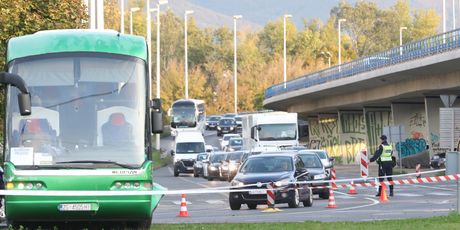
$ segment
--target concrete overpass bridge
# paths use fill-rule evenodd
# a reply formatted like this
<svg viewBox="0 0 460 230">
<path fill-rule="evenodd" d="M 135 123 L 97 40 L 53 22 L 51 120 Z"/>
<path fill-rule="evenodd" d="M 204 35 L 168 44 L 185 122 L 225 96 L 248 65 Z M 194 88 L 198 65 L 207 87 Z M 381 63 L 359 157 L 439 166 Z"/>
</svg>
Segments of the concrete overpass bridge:
<svg viewBox="0 0 460 230">
<path fill-rule="evenodd" d="M 371 152 L 375 151 L 379 143 L 378 137 L 382 134 L 384 126 L 399 125 L 405 128 L 404 140 L 394 144 L 397 149 L 401 148 L 401 154 L 403 158 L 427 151 L 431 155 L 446 150 L 439 147 L 439 108 L 445 107 L 439 95 L 460 95 L 460 30 L 454 30 L 443 34 L 438 35 L 390 49 L 374 55 L 361 58 L 348 63 L 296 78 L 287 82 L 272 86 L 266 90 L 265 95 L 264 106 L 269 109 L 297 112 L 301 118 L 309 121 L 309 141 L 326 149 L 332 156 L 340 156 L 345 163 L 356 162 L 356 155 L 359 150 L 366 149 Z M 459 99 L 451 106 L 460 107 Z"/>
</svg>

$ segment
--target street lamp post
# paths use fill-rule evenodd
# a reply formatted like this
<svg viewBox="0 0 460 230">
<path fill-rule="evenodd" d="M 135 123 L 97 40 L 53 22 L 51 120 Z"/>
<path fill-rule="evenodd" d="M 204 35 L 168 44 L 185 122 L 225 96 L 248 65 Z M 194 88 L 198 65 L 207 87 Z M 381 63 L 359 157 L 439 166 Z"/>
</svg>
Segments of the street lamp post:
<svg viewBox="0 0 460 230">
<path fill-rule="evenodd" d="M 121 8 L 120 12 L 121 10 L 120 19 L 120 33 L 123 34 L 124 34 L 124 16 L 125 12 L 123 11 L 125 11 L 124 6 L 124 1 L 121 1 Z"/>
<path fill-rule="evenodd" d="M 292 15 L 286 14 L 285 14 L 283 18 L 284 18 L 283 23 L 283 72 L 284 88 L 286 88 L 287 75 L 286 70 L 286 19 L 292 17 Z"/>
<path fill-rule="evenodd" d="M 234 113 L 237 114 L 237 73 L 237 37 L 236 22 L 237 20 L 242 18 L 242 15 L 235 15 L 233 16 L 234 30 Z"/>
<path fill-rule="evenodd" d="M 403 52 L 402 43 L 403 45 L 402 40 L 402 31 L 407 29 L 407 27 L 400 27 L 399 35 L 400 37 L 399 36 L 400 40 L 400 45 L 399 43 L 400 49 L 400 54 L 401 56 Z"/>
<path fill-rule="evenodd" d="M 184 18 L 184 38 L 185 60 L 185 99 L 188 99 L 188 39 L 187 35 L 188 21 L 188 15 L 193 13 L 195 11 L 189 10 L 187 11 L 185 11 Z"/>
<path fill-rule="evenodd" d="M 455 7 L 455 1 L 457 0 L 452 0 L 452 17 L 453 25 L 452 30 L 455 30 L 456 28 L 456 22 Z"/>
<path fill-rule="evenodd" d="M 156 98 L 160 99 L 160 5 L 166 4 L 169 2 L 166 0 L 160 0 L 156 6 L 157 10 L 156 9 L 157 15 L 157 31 L 156 46 L 157 50 L 156 63 Z M 156 134 L 156 149 L 159 150 L 160 148 L 160 134 Z"/>
<path fill-rule="evenodd" d="M 338 57 L 339 73 L 341 70 L 341 24 L 342 22 L 346 22 L 346 19 L 339 19 L 338 22 Z"/>
<path fill-rule="evenodd" d="M 332 54 L 328 51 L 324 52 L 323 50 L 321 53 L 321 54 L 328 58 L 328 66 L 330 69 L 331 65 L 331 60 Z"/>
<path fill-rule="evenodd" d="M 133 34 L 133 13 L 140 10 L 140 8 L 138 7 L 132 7 L 134 8 L 130 8 L 130 34 Z"/>
</svg>

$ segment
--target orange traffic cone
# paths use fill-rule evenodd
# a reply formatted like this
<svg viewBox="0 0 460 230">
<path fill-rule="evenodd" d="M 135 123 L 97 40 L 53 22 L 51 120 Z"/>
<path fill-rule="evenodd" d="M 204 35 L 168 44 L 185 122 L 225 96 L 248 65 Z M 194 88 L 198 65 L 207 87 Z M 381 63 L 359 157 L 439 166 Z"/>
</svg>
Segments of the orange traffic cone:
<svg viewBox="0 0 460 230">
<path fill-rule="evenodd" d="M 328 204 L 327 208 L 337 208 L 335 201 L 333 190 L 334 189 L 329 189 L 329 194 L 330 192 Z"/>
<path fill-rule="evenodd" d="M 386 191 L 386 187 L 385 183 L 381 183 L 382 189 L 380 195 L 380 203 L 384 203 L 388 201 L 388 197 Z"/>
<path fill-rule="evenodd" d="M 355 182 L 351 181 L 351 186 L 349 191 L 348 194 L 352 195 L 356 195 L 357 194 L 354 183 Z"/>
<path fill-rule="evenodd" d="M 187 195 L 183 194 L 182 193 L 181 198 L 180 211 L 178 215 L 176 216 L 179 217 L 188 217 L 190 216 L 187 210 L 186 203 L 186 196 Z"/>
</svg>

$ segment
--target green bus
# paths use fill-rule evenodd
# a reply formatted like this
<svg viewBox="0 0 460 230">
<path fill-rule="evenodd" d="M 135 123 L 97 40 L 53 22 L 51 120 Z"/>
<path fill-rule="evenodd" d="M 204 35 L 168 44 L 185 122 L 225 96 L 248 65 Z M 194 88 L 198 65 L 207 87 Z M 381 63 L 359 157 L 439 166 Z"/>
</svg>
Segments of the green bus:
<svg viewBox="0 0 460 230">
<path fill-rule="evenodd" d="M 6 190 L 128 191 L 161 191 L 166 189 L 152 182 L 151 134 L 162 132 L 160 99 L 150 99 L 147 44 L 143 37 L 122 34 L 109 30 L 53 30 L 9 39 L 7 46 L 7 72 L 1 73 L 0 83 L 6 83 L 4 158 L 4 182 Z M 8 223 L 13 224 L 33 222 L 66 222 L 79 221 L 128 223 L 137 227 L 149 227 L 152 221 L 152 214 L 163 195 L 97 196 L 30 196 L 6 195 L 5 200 L 5 212 Z"/>
</svg>

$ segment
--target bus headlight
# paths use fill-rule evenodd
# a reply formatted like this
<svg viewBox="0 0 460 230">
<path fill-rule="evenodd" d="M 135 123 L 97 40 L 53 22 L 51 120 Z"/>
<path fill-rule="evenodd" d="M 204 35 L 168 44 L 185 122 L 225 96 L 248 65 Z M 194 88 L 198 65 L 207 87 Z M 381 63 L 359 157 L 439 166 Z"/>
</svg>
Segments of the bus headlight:
<svg viewBox="0 0 460 230">
<path fill-rule="evenodd" d="M 24 189 L 24 183 L 20 182 L 22 183 L 18 183 L 17 188 L 20 189 Z"/>
</svg>

